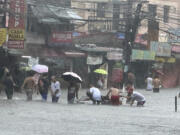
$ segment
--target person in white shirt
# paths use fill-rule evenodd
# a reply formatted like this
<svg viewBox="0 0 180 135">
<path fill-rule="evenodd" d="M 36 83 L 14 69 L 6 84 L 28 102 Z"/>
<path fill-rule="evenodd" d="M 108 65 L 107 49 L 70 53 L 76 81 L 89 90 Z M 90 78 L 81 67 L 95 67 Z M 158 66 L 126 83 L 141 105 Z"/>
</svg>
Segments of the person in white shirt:
<svg viewBox="0 0 180 135">
<path fill-rule="evenodd" d="M 131 98 L 130 103 L 131 107 L 133 105 L 134 101 L 137 101 L 137 106 L 143 106 L 145 104 L 146 100 L 144 96 L 140 93 L 135 91 L 132 92 L 130 97 L 126 97 L 129 98 Z"/>
<path fill-rule="evenodd" d="M 149 78 L 148 76 L 146 80 L 147 86 L 147 88 L 145 88 L 149 91 L 152 91 L 153 89 L 153 80 L 151 76 L 149 76 Z"/>
<path fill-rule="evenodd" d="M 56 102 L 54 103 L 58 102 L 60 95 L 61 95 L 60 82 L 56 80 L 55 76 L 52 76 L 51 81 L 51 92 L 52 98 L 52 102 Z"/>
<path fill-rule="evenodd" d="M 90 88 L 88 92 L 87 91 L 87 95 L 93 102 L 93 104 L 97 104 L 95 103 L 100 104 L 101 100 L 101 94 L 100 90 L 92 85 L 90 85 Z"/>
</svg>

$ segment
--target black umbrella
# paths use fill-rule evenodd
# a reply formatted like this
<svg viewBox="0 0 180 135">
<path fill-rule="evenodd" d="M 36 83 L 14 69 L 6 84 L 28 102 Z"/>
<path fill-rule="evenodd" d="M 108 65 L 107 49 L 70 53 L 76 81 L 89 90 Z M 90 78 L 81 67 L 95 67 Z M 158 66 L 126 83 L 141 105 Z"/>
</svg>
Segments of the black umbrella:
<svg viewBox="0 0 180 135">
<path fill-rule="evenodd" d="M 82 80 L 80 76 L 73 72 L 67 72 L 63 73 L 61 77 L 66 81 L 71 82 L 83 83 L 82 82 Z"/>
</svg>

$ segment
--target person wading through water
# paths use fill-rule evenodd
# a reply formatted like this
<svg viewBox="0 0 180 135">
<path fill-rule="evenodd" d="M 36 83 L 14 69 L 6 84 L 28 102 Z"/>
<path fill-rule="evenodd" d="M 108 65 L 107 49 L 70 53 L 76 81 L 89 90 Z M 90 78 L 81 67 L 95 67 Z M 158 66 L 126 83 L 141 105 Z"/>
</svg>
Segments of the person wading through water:
<svg viewBox="0 0 180 135">
<path fill-rule="evenodd" d="M 34 91 L 35 91 L 36 84 L 33 77 L 34 76 L 30 76 L 30 77 L 25 78 L 24 82 L 21 88 L 23 90 L 24 88 L 27 96 L 27 100 L 30 101 L 32 100 L 32 96 Z"/>
</svg>

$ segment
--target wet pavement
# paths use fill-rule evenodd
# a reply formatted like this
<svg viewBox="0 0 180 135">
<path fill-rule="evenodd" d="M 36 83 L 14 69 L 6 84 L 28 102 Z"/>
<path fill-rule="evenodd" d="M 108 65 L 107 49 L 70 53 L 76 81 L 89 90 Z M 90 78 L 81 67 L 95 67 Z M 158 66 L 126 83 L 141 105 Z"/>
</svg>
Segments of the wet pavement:
<svg viewBox="0 0 180 135">
<path fill-rule="evenodd" d="M 0 95 L 0 135 L 180 135 L 180 98 L 178 98 L 178 112 L 174 112 L 174 98 L 178 91 L 177 89 L 164 89 L 157 93 L 153 93 L 150 91 L 141 90 L 137 90 L 145 95 L 147 101 L 144 107 L 137 107 L 135 106 L 131 107 L 128 105 L 117 106 L 103 105 L 92 105 L 90 101 L 85 104 L 80 104 L 68 105 L 66 101 L 66 90 L 62 91 L 62 96 L 58 104 L 52 104 L 50 101 L 50 95 L 47 103 L 42 101 L 39 95 L 34 95 L 34 101 L 28 103 L 25 99 L 25 95 L 23 94 L 16 93 L 13 100 L 11 101 L 6 100 L 5 96 L 2 92 Z M 80 92 L 81 96 L 85 94 L 85 90 Z"/>
</svg>

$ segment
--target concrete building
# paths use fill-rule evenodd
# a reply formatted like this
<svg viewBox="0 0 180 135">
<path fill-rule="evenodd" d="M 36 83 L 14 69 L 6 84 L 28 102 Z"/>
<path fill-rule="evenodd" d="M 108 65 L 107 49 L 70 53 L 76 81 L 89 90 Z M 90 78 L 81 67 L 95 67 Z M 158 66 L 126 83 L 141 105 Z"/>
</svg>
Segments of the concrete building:
<svg viewBox="0 0 180 135">
<path fill-rule="evenodd" d="M 149 0 L 149 4 L 144 8 L 145 13 L 146 11 L 146 15 L 145 19 L 143 19 L 141 23 L 141 27 L 139 29 L 139 33 L 142 34 L 149 32 L 148 31 L 148 20 L 153 20 L 158 22 L 158 27 L 159 31 L 158 32 L 159 36 L 158 41 L 163 42 L 164 39 L 164 42 L 168 40 L 168 31 L 171 29 L 175 29 L 180 27 L 180 15 L 179 17 L 180 9 L 180 1 L 178 0 Z"/>
<path fill-rule="evenodd" d="M 87 1 L 81 0 L 72 0 L 71 5 L 71 7 L 77 10 L 78 14 L 79 15 L 87 21 L 87 23 L 83 26 L 78 28 L 79 31 L 92 32 L 110 32 L 125 31 L 125 17 L 127 17 L 127 13 L 129 12 L 127 7 L 128 5 L 127 1 L 121 0 L 85 0 Z M 133 8 L 132 8 L 131 11 L 135 9 Z"/>
</svg>

